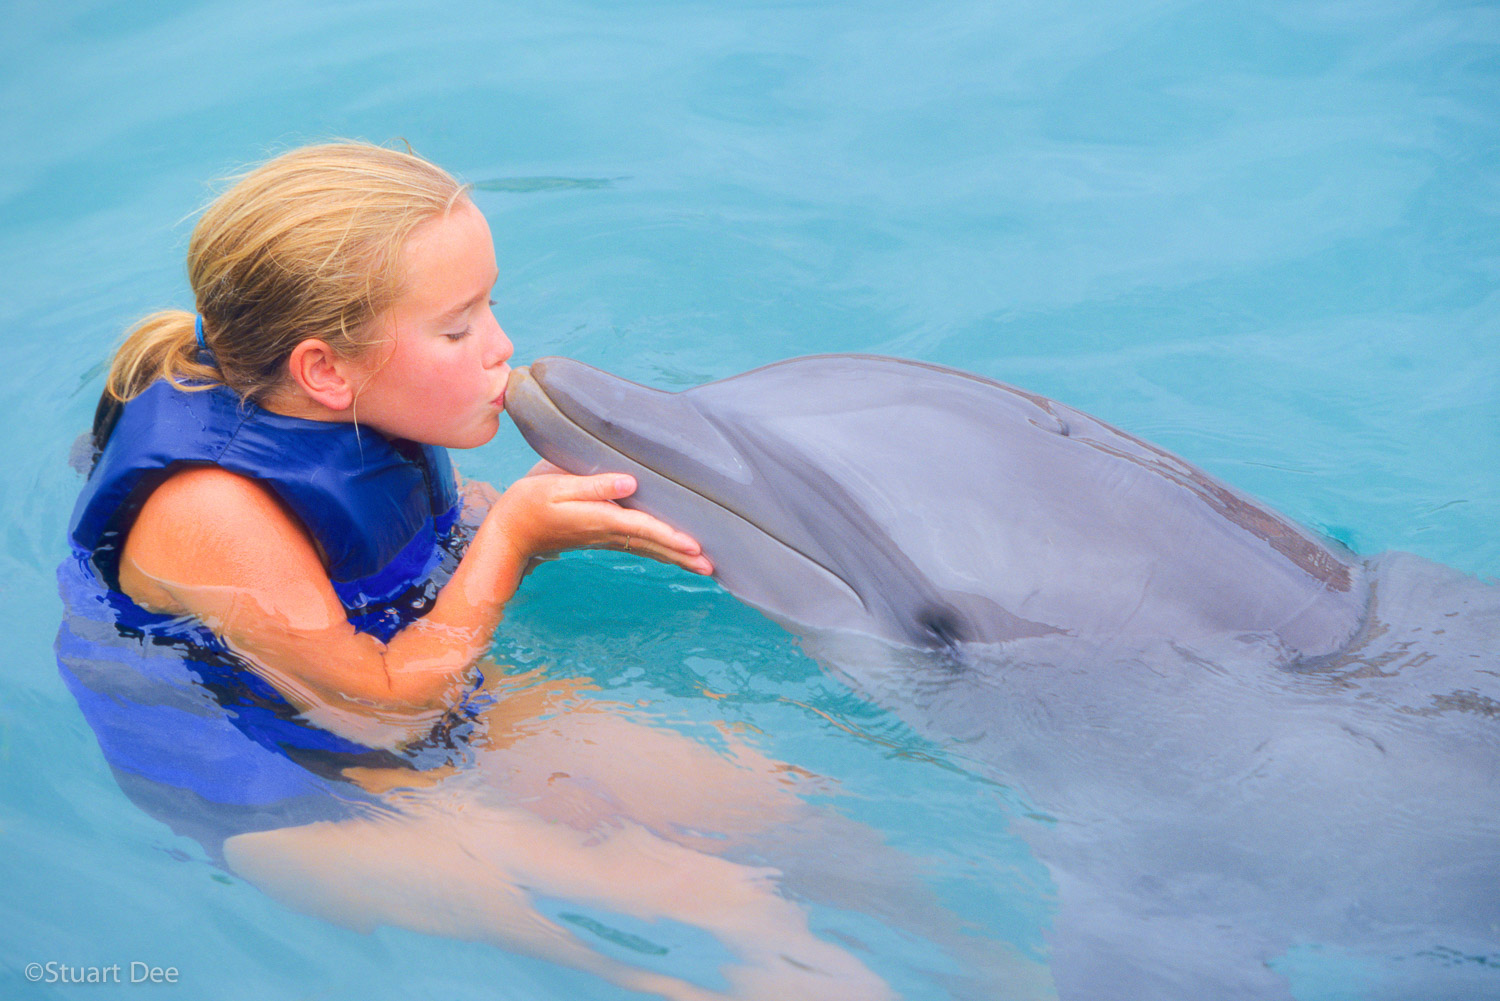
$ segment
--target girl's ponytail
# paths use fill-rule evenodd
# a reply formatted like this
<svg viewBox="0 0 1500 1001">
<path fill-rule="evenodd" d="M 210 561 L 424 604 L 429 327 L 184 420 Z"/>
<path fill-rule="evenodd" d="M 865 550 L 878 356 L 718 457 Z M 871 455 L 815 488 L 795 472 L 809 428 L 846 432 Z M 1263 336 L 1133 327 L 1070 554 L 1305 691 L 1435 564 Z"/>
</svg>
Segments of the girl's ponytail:
<svg viewBox="0 0 1500 1001">
<path fill-rule="evenodd" d="M 106 385 L 106 394 L 120 402 L 128 401 L 159 379 L 167 379 L 183 390 L 203 389 L 223 381 L 216 367 L 199 362 L 194 315 L 181 310 L 163 310 L 147 316 L 130 329 L 112 361 Z"/>
</svg>

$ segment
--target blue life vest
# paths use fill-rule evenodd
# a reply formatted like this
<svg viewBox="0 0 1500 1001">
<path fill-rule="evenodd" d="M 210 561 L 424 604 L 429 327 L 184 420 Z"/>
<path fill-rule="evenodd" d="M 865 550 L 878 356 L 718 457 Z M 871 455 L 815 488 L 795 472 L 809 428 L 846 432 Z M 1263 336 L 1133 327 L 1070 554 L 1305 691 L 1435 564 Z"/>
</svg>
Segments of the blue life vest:
<svg viewBox="0 0 1500 1001">
<path fill-rule="evenodd" d="M 367 798 L 339 778 L 347 766 L 413 767 L 413 757 L 361 745 L 306 723 L 275 689 L 251 671 L 218 637 L 191 617 L 160 615 L 141 608 L 117 588 L 121 547 L 151 490 L 184 466 L 212 465 L 253 479 L 270 489 L 300 521 L 320 550 L 336 593 L 355 628 L 385 641 L 427 611 L 460 557 L 464 541 L 455 531 L 459 507 L 455 479 L 445 449 L 388 439 L 365 427 L 274 415 L 221 386 L 189 393 L 160 380 L 123 406 L 77 502 L 69 529 L 71 552 L 58 571 L 66 612 L 57 643 L 59 667 L 125 791 L 145 807 L 212 847 L 229 833 L 335 817 Z"/>
<path fill-rule="evenodd" d="M 413 586 L 426 581 L 439 560 L 440 542 L 450 533 L 459 510 L 454 475 L 444 449 L 395 441 L 352 424 L 308 420 L 275 414 L 243 400 L 225 386 L 186 393 L 162 379 L 125 405 L 76 505 L 68 533 L 75 552 L 89 554 L 105 585 L 117 589 L 120 547 L 147 497 L 171 472 L 186 465 L 214 465 L 263 483 L 296 515 L 320 549 L 335 590 L 356 628 L 386 640 L 426 609 L 420 597 L 408 594 Z"/>
</svg>

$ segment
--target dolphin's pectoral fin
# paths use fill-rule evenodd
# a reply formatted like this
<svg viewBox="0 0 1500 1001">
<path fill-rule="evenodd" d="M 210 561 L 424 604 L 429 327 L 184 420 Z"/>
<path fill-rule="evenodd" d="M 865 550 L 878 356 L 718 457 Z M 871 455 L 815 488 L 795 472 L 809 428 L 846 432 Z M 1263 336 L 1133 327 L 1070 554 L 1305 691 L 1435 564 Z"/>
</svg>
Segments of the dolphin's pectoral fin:
<svg viewBox="0 0 1500 1001">
<path fill-rule="evenodd" d="M 958 616 L 952 608 L 939 606 L 930 606 L 918 613 L 915 619 L 917 629 L 930 635 L 939 645 L 953 648 L 971 639 L 972 628 Z"/>
<path fill-rule="evenodd" d="M 952 646 L 958 643 L 993 643 L 1066 634 L 1066 630 L 1044 623 L 1036 622 L 1016 615 L 994 600 L 980 593 L 941 591 L 942 604 L 929 606 L 927 613 L 933 626 L 941 625 L 947 628 L 941 632 L 932 627 L 931 634 L 941 640 L 943 645 Z M 922 624 L 925 620 L 920 616 L 917 621 Z"/>
</svg>

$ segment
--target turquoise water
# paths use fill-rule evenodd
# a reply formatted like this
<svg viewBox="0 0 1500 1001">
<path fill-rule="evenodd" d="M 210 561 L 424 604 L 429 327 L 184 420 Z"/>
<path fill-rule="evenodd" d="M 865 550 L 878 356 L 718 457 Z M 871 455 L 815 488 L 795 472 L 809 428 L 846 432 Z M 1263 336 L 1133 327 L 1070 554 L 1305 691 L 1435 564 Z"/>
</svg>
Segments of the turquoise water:
<svg viewBox="0 0 1500 1001">
<path fill-rule="evenodd" d="M 155 307 L 188 304 L 181 262 L 192 220 L 217 178 L 274 150 L 329 136 L 399 137 L 475 184 L 502 263 L 497 312 L 523 358 L 563 353 L 662 388 L 680 388 L 795 354 L 853 349 L 957 365 L 1055 397 L 1164 446 L 1365 554 L 1400 548 L 1480 576 L 1500 575 L 1500 15 L 1487 6 L 1440 2 L 1122 3 L 223 3 L 9 3 L 0 32 L 0 360 L 4 523 L 0 682 L 0 995 L 110 997 L 110 989 L 25 983 L 27 963 L 175 965 L 181 983 L 119 990 L 200 998 L 477 996 L 521 999 L 624 996 L 581 974 L 485 946 L 384 927 L 366 935 L 290 911 L 207 863 L 202 851 L 126 801 L 57 673 L 50 648 L 61 611 L 52 579 L 78 478 L 65 459 L 93 412 L 105 354 L 129 320 Z M 820 671 L 782 632 L 709 585 L 596 553 L 547 566 L 527 585 L 495 643 L 501 661 L 587 675 L 664 727 L 730 720 L 769 753 L 836 780 L 828 805 L 922 862 L 928 886 L 984 934 L 1040 958 L 1053 895 L 1046 872 L 1004 829 L 1021 805 Z M 946 997 L 941 956 L 855 909 L 813 908 L 814 928 L 863 942 L 868 963 L 911 997 Z M 1363 996 L 1345 958 L 1306 948 L 1280 964 L 1302 1001 Z M 504 483 L 533 461 L 512 430 L 457 461 L 466 475 Z"/>
</svg>

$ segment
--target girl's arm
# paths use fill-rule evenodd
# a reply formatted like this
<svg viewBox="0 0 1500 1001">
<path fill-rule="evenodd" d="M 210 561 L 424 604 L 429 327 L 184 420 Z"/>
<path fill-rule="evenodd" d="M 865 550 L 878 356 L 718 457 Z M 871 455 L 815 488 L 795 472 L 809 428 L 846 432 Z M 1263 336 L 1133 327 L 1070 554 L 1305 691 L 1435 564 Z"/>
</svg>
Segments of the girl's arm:
<svg viewBox="0 0 1500 1001">
<path fill-rule="evenodd" d="M 548 473 L 523 477 L 495 500 L 451 579 L 441 590 L 431 611 L 385 643 L 355 630 L 348 621 L 310 537 L 268 489 L 248 479 L 210 466 L 179 471 L 151 493 L 127 538 L 121 560 L 120 588 L 140 605 L 157 612 L 197 616 L 295 704 L 412 710 L 449 706 L 465 688 L 470 666 L 484 653 L 527 564 L 534 556 L 566 549 L 615 546 L 704 574 L 712 567 L 692 539 L 648 515 L 611 503 L 634 492 L 633 478 L 608 474 L 585 477 Z"/>
</svg>

